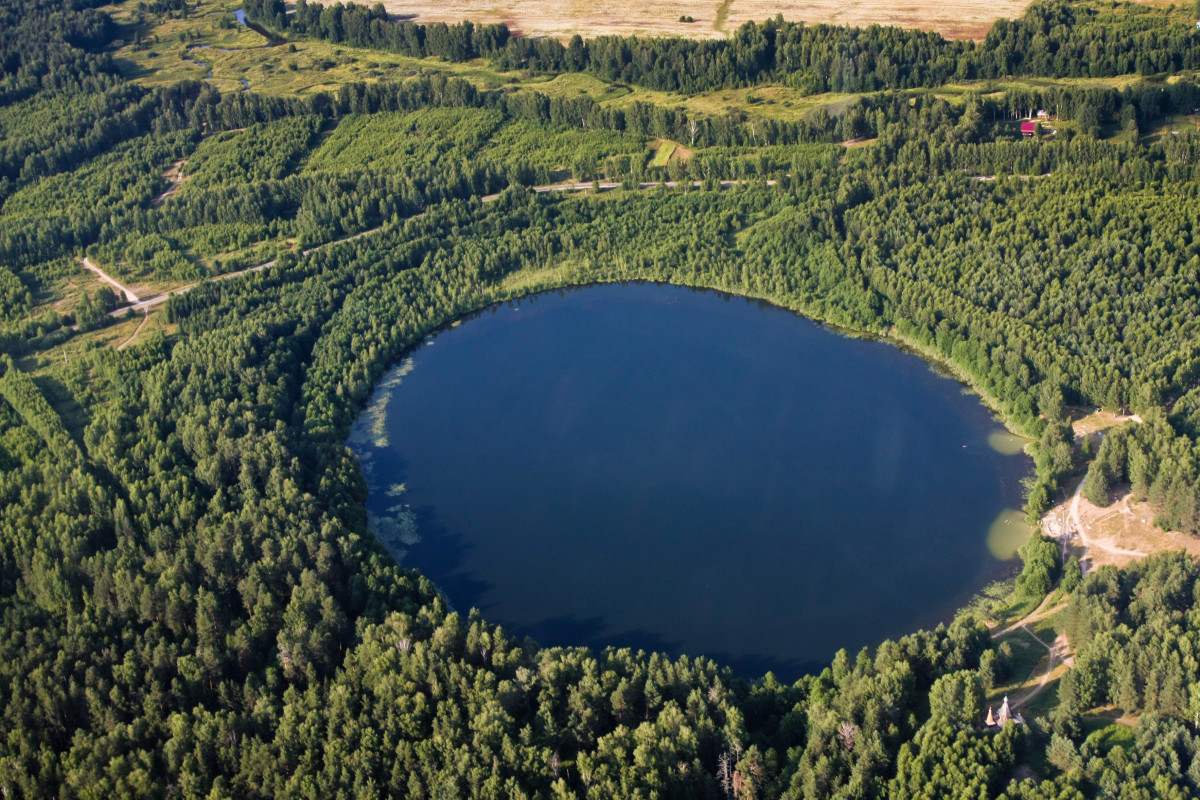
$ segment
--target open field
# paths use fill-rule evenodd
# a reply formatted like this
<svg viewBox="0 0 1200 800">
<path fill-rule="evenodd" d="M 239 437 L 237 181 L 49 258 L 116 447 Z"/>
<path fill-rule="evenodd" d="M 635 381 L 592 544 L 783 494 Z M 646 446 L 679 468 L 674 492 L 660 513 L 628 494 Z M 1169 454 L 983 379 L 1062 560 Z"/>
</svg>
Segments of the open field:
<svg viewBox="0 0 1200 800">
<path fill-rule="evenodd" d="M 596 101 L 615 108 L 623 108 L 639 101 L 672 108 L 683 107 L 691 114 L 706 116 L 718 116 L 733 112 L 742 112 L 785 121 L 796 121 L 818 108 L 823 108 L 831 115 L 838 113 L 855 100 L 858 95 L 833 93 L 806 95 L 796 89 L 778 85 L 762 85 L 751 89 L 726 89 L 690 94 L 678 94 L 610 83 L 592 75 L 580 73 L 567 73 L 548 79 L 542 78 L 524 79 L 515 85 L 520 89 L 528 89 L 552 97 L 588 96 Z M 515 74 L 493 73 L 495 82 L 518 80 Z M 437 69 L 445 62 L 409 60 L 418 63 L 425 63 Z M 486 68 L 481 60 L 475 70 L 480 75 Z"/>
<path fill-rule="evenodd" d="M 803 2 L 780 0 L 711 0 L 705 3 L 691 3 L 674 0 L 634 3 L 623 0 L 552 2 L 545 0 L 517 0 L 502 6 L 456 2 L 452 0 L 423 0 L 415 3 L 387 0 L 383 4 L 391 14 L 403 15 L 418 23 L 471 21 L 487 23 L 502 22 L 525 35 L 564 38 L 577 34 L 587 37 L 613 34 L 709 38 L 721 36 L 746 22 L 767 20 L 781 14 L 787 20 L 857 26 L 876 24 L 935 30 L 950 38 L 981 39 L 997 18 L 1018 18 L 1029 3 L 1024 0 L 1002 0 L 990 4 L 981 0 L 948 0 L 932 3 L 885 3 L 880 0 L 807 0 Z M 690 16 L 695 22 L 680 22 L 680 16 Z"/>
<path fill-rule="evenodd" d="M 587 74 L 565 74 L 549 77 L 495 70 L 482 59 L 461 63 L 410 57 L 318 41 L 299 41 L 283 46 L 269 46 L 263 36 L 243 27 L 226 27 L 229 14 L 241 4 L 235 0 L 215 0 L 190 18 L 137 23 L 140 16 L 129 2 L 105 6 L 128 36 L 111 53 L 125 77 L 147 86 L 167 86 L 181 80 L 205 80 L 224 92 L 252 91 L 265 94 L 301 96 L 334 89 L 346 83 L 397 80 L 437 71 L 467 80 L 482 89 L 512 88 L 533 91 L 552 97 L 585 96 L 619 109 L 637 102 L 685 108 L 689 113 L 711 117 L 737 111 L 792 122 L 821 107 L 833 115 L 855 100 L 855 95 L 832 94 L 805 95 L 793 88 L 768 84 L 749 90 L 720 90 L 686 96 L 611 83 Z M 141 37 L 141 44 L 132 44 L 135 34 Z"/>
<path fill-rule="evenodd" d="M 496 70 L 482 58 L 467 62 L 422 59 L 314 40 L 302 40 L 279 46 L 269 46 L 265 38 L 252 30 L 229 24 L 234 10 L 241 6 L 239 0 L 210 0 L 187 19 L 156 19 L 138 12 L 135 5 L 125 2 L 102 7 L 120 24 L 123 37 L 110 52 L 125 76 L 146 86 L 166 86 L 185 79 L 208 81 L 223 92 L 251 91 L 264 94 L 302 96 L 356 82 L 394 81 L 436 72 L 466 79 L 481 89 L 529 90 L 552 97 L 589 97 L 612 108 L 625 108 L 638 102 L 686 110 L 689 114 L 712 117 L 736 112 L 788 122 L 800 120 L 819 108 L 834 115 L 856 101 L 859 95 L 830 93 L 809 95 L 789 86 L 765 84 L 749 89 L 724 89 L 685 95 L 608 82 L 589 74 L 573 73 L 550 76 Z M 1097 79 L 1048 79 L 1032 78 L 960 82 L 936 88 L 931 93 L 953 103 L 963 104 L 969 94 L 997 95 L 1011 89 L 1045 89 L 1056 85 L 1122 89 L 1141 79 L 1136 74 Z M 465 14 L 475 21 L 506 21 L 524 6 L 517 4 L 512 12 L 435 2 L 427 14 L 420 5 L 391 8 L 392 12 L 424 22 L 455 18 L 451 12 Z M 696 23 L 673 23 L 683 34 L 695 34 L 705 28 L 695 7 L 686 12 L 697 19 Z M 1171 120 L 1161 129 L 1145 132 L 1151 140 L 1179 127 L 1179 120 Z M 730 2 L 731 25 L 746 21 L 737 15 L 750 6 Z M 761 9 L 789 13 L 789 8 L 802 10 L 811 6 L 761 5 Z M 586 31 L 590 36 L 606 32 L 598 28 Z M 1025 4 L 1013 6 L 1016 15 Z"/>
</svg>

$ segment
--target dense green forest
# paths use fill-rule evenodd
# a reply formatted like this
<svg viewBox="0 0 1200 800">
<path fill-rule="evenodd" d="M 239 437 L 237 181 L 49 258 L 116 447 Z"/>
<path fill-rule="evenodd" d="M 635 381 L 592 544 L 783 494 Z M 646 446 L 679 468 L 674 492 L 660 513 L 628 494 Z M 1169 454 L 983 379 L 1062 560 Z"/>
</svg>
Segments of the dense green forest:
<svg viewBox="0 0 1200 800">
<path fill-rule="evenodd" d="M 1086 474 L 1085 495 L 1103 506 L 1126 484 L 1156 507 L 1162 526 L 1200 532 L 1200 144 L 1197 34 L 1163 9 L 1125 4 L 1041 1 L 973 46 L 926 33 L 770 22 L 744 27 L 726 40 L 525 40 L 500 27 L 422 26 L 358 6 L 247 3 L 250 19 L 288 38 L 542 72 L 580 72 L 659 89 L 747 88 L 772 80 L 806 91 L 862 91 L 851 102 L 788 121 L 742 113 L 699 115 L 671 105 L 491 88 L 437 70 L 298 94 L 222 92 L 205 80 L 147 87 L 111 54 L 120 38 L 167 48 L 117 13 L 182 22 L 200 13 L 188 0 L 103 6 L 88 0 L 12 0 L 0 7 L 0 791 L 4 797 L 793 798 L 1180 798 L 1200 795 L 1200 568 L 1183 554 L 1159 554 L 1125 568 L 1081 573 L 1047 538 L 1030 539 L 1011 596 L 1028 611 L 1054 591 L 1075 662 L 1055 677 L 1046 709 L 1000 731 L 981 727 L 985 706 L 1031 667 L 978 610 L 854 655 L 839 651 L 823 672 L 784 685 L 774 676 L 742 676 L 709 659 L 617 649 L 542 648 L 446 602 L 418 571 L 400 568 L 368 524 L 363 473 L 344 441 L 376 382 L 412 343 L 469 311 L 533 291 L 589 282 L 648 279 L 758 296 L 835 325 L 897 339 L 956 370 L 1030 442 L 1037 469 L 1027 500 L 1032 520 L 1062 497 L 1068 479 Z M 1069 406 L 1136 411 L 1145 422 L 1115 429 L 1095 454 L 1073 445 Z M 176 291 L 142 321 L 110 287 L 87 281 L 85 255 L 149 297 Z M 1023 142 L 1014 118 L 1049 108 L 1055 130 Z M 622 184 L 609 192 L 536 192 L 535 186 L 568 179 Z M 1005 78 L 995 86 L 954 93 L 943 82 Z M 651 167 L 664 139 L 688 152 Z M 1077 82 L 1075 77 L 1126 75 L 1122 86 Z"/>
</svg>

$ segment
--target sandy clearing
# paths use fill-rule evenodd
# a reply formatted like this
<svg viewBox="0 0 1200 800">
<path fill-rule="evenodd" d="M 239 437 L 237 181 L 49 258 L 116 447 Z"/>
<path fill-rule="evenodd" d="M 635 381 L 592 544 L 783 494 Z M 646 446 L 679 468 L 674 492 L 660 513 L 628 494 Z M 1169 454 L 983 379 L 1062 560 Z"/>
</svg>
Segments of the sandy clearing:
<svg viewBox="0 0 1200 800">
<path fill-rule="evenodd" d="M 1074 485 L 1071 497 L 1047 513 L 1041 521 L 1043 532 L 1063 544 L 1062 532 L 1075 533 L 1075 538 L 1065 539 L 1067 556 L 1076 555 L 1087 573 L 1106 565 L 1121 567 L 1154 553 L 1181 550 L 1200 560 L 1200 539 L 1179 531 L 1165 531 L 1155 526 L 1156 512 L 1150 504 L 1133 498 L 1127 486 L 1114 493 L 1116 499 L 1107 507 L 1097 507 L 1082 496 L 1082 478 Z"/>
<path fill-rule="evenodd" d="M 1070 497 L 1046 513 L 1040 521 L 1043 532 L 1060 543 L 1067 555 L 1077 555 L 1086 573 L 1106 565 L 1121 567 L 1156 552 L 1183 550 L 1200 560 L 1200 539 L 1178 531 L 1165 531 L 1155 526 L 1156 511 L 1148 502 L 1134 500 L 1127 485 L 1113 492 L 1114 501 L 1104 508 L 1098 507 L 1082 496 L 1083 477 L 1079 477 L 1072 487 Z M 1123 415 L 1101 409 L 1090 413 L 1074 408 L 1072 427 L 1078 444 L 1086 436 L 1097 451 L 1105 431 L 1128 422 L 1143 423 L 1138 415 Z"/>
<path fill-rule="evenodd" d="M 860 26 L 875 24 L 935 30 L 950 38 L 981 39 L 999 17 L 1018 18 L 1029 4 L 1028 0 L 944 0 L 932 3 L 885 3 L 880 0 L 731 0 L 709 0 L 703 3 L 662 0 L 634 3 L 627 0 L 614 0 L 551 2 L 547 0 L 515 0 L 502 6 L 482 5 L 451 0 L 419 0 L 415 2 L 383 0 L 387 11 L 421 23 L 471 21 L 482 23 L 503 23 L 527 36 L 547 36 L 564 39 L 578 33 L 586 38 L 603 35 L 680 36 L 692 38 L 718 38 L 724 35 L 718 28 L 730 33 L 747 21 L 771 19 L 780 14 L 787 20 Z M 691 16 L 694 23 L 679 22 L 681 16 Z"/>
</svg>

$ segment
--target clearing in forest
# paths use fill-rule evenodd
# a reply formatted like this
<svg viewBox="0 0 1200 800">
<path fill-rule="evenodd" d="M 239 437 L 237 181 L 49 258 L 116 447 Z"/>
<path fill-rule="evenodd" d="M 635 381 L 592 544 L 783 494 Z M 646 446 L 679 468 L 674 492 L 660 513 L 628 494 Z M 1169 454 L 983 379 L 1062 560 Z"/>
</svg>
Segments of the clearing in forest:
<svg viewBox="0 0 1200 800">
<path fill-rule="evenodd" d="M 527 36 L 550 36 L 564 39 L 578 33 L 586 38 L 604 35 L 681 36 L 693 38 L 720 38 L 748 21 L 762 21 L 780 14 L 787 20 L 855 26 L 877 24 L 934 30 L 955 39 L 981 39 L 998 17 L 1018 18 L 1029 4 L 1028 0 L 952 0 L 942 3 L 885 3 L 880 0 L 807 0 L 801 3 L 784 0 L 711 0 L 701 3 L 678 0 L 655 0 L 635 3 L 622 0 L 555 2 L 548 0 L 519 0 L 499 6 L 483 6 L 446 0 L 419 0 L 415 2 L 383 0 L 388 13 L 404 16 L 418 23 L 455 22 L 468 19 L 478 23 L 503 23 Z"/>
<path fill-rule="evenodd" d="M 662 140 L 657 143 L 657 149 L 655 154 L 649 164 L 650 167 L 665 167 L 675 153 L 678 146 L 675 142 L 668 140 Z"/>
<path fill-rule="evenodd" d="M 1070 493 L 1066 499 L 1043 516 L 1041 526 L 1045 534 L 1057 539 L 1066 531 L 1067 556 L 1076 555 L 1089 571 L 1105 565 L 1122 566 L 1157 552 L 1183 550 L 1195 558 L 1200 558 L 1200 539 L 1177 531 L 1165 531 L 1155 525 L 1156 512 L 1149 503 L 1133 498 L 1128 485 L 1114 487 L 1113 502 L 1104 507 L 1097 507 L 1080 494 L 1083 475 L 1065 486 Z M 1072 425 L 1078 447 L 1084 437 L 1090 437 L 1093 448 L 1098 451 L 1103 437 L 1108 430 L 1128 422 L 1142 422 L 1138 416 L 1123 416 L 1106 410 L 1072 409 Z"/>
</svg>

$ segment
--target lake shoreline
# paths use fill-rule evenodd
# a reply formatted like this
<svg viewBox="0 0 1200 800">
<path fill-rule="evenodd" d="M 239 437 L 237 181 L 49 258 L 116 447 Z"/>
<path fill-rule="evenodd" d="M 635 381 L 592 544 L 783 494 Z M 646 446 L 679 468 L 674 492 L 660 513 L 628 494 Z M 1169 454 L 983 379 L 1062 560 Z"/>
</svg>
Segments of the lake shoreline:
<svg viewBox="0 0 1200 800">
<path fill-rule="evenodd" d="M 877 332 L 855 330 L 820 320 L 765 297 L 755 297 L 721 288 L 666 281 L 630 279 L 585 280 L 559 273 L 551 285 L 504 287 L 500 291 L 480 292 L 461 312 L 430 326 L 402 350 L 392 367 L 414 371 L 405 397 L 394 391 L 393 378 L 386 373 L 377 380 L 372 396 L 357 423 L 360 435 L 386 415 L 395 419 L 361 441 L 370 455 L 348 441 L 359 456 L 375 498 L 367 508 L 378 517 L 388 512 L 376 486 L 406 482 L 413 494 L 405 499 L 422 519 L 420 529 L 428 537 L 420 553 L 411 553 L 407 565 L 420 569 L 458 608 L 479 607 L 487 613 L 508 614 L 505 628 L 528 628 L 527 634 L 549 646 L 604 646 L 621 642 L 621 638 L 605 641 L 604 629 L 616 634 L 638 627 L 627 617 L 621 622 L 619 607 L 592 609 L 562 605 L 562 620 L 591 620 L 592 627 L 577 637 L 561 628 L 543 631 L 528 610 L 528 599 L 518 590 L 516 605 L 507 598 L 509 577 L 496 577 L 485 565 L 501 563 L 502 554 L 476 559 L 491 543 L 481 544 L 463 533 L 489 529 L 495 537 L 509 537 L 509 547 L 535 547 L 521 559 L 526 561 L 555 543 L 529 544 L 539 541 L 513 532 L 574 530 L 578 519 L 587 520 L 581 542 L 598 541 L 599 530 L 641 531 L 639 542 L 650 542 L 649 532 L 659 530 L 666 534 L 660 547 L 686 556 L 688 574 L 706 576 L 702 582 L 684 593 L 715 602 L 708 594 L 723 583 L 706 575 L 712 565 L 703 555 L 720 552 L 727 533 L 714 538 L 714 531 L 746 530 L 737 508 L 747 503 L 758 514 L 752 527 L 755 547 L 794 549 L 812 547 L 810 537 L 824 530 L 842 531 L 841 544 L 831 549 L 842 553 L 830 568 L 868 570 L 873 576 L 894 573 L 904 586 L 885 580 L 878 590 L 893 599 L 886 603 L 919 614 L 903 631 L 931 628 L 954 619 L 962 608 L 973 603 L 979 590 L 1012 570 L 993 552 L 990 568 L 972 559 L 974 537 L 959 534 L 974 529 L 979 515 L 987 516 L 984 526 L 1003 508 L 1011 510 L 1020 503 L 1019 478 L 1032 472 L 1032 464 L 1011 462 L 993 475 L 992 458 L 1022 454 L 990 448 L 989 436 L 1005 435 L 993 412 L 972 393 L 962 391 L 963 383 L 924 358 L 919 363 L 907 357 L 916 354 L 899 345 L 891 352 L 874 348 L 869 342 L 892 341 Z M 577 381 L 548 416 L 560 421 L 573 420 L 571 431 L 577 431 L 581 419 L 589 429 L 609 419 L 608 408 L 620 408 L 621 423 L 637 425 L 638 436 L 626 443 L 617 462 L 611 450 L 612 436 L 559 439 L 559 428 L 543 430 L 518 412 L 508 411 L 502 420 L 478 423 L 477 412 L 464 405 L 461 388 L 445 390 L 451 364 L 465 376 L 472 393 L 483 392 L 503 409 L 517 409 L 525 403 L 519 398 L 551 396 L 541 386 L 543 366 L 530 373 L 523 363 L 526 352 L 540 365 L 557 365 L 551 371 L 559 383 L 572 373 Z M 688 492 L 699 491 L 702 497 L 724 497 L 728 487 L 780 485 L 760 502 L 755 489 L 732 505 L 722 502 L 710 509 L 687 502 L 679 507 L 678 490 L 668 483 L 652 491 L 664 493 L 646 508 L 645 487 L 659 487 L 659 476 L 675 471 L 664 464 L 682 464 L 693 474 L 684 485 Z M 721 416 L 696 418 L 725 420 L 731 424 L 685 423 L 699 407 L 696 401 L 670 406 L 672 425 L 662 426 L 653 415 L 644 418 L 636 409 L 656 408 L 663 387 L 673 387 L 666 397 L 704 397 L 712 394 L 695 381 L 711 371 L 718 385 L 737 388 L 718 392 Z M 677 376 L 651 367 L 653 393 L 611 396 L 595 409 L 596 397 L 606 396 L 614 384 L 602 365 L 621 362 L 624 371 L 644 369 L 650 342 L 662 345 L 651 362 L 660 365 L 682 364 L 685 372 Z M 516 496 L 516 486 L 493 478 L 507 469 L 521 475 L 523 481 L 537 485 L 554 481 L 556 473 L 588 475 L 607 491 L 598 495 L 569 482 L 548 495 L 522 495 L 517 505 L 507 505 L 488 494 L 493 485 L 507 487 L 496 495 L 504 500 Z M 953 575 L 936 566 L 937 578 L 933 583 L 914 578 L 928 590 L 912 592 L 903 569 L 914 570 L 913 561 L 930 562 L 929 553 L 914 552 L 909 543 L 925 542 L 948 553 L 966 549 L 953 558 L 964 569 Z M 721 663 L 735 663 L 738 650 L 725 645 L 666 641 L 675 637 L 669 623 L 656 621 L 649 632 L 663 638 L 658 646 L 647 640 L 647 649 L 682 648 L 681 652 L 719 654 Z M 793 624 L 816 625 L 831 635 L 841 626 L 813 600 L 797 597 L 786 603 L 764 600 L 764 607 L 807 609 Z M 454 435 L 473 442 L 496 441 L 488 447 L 507 453 L 505 469 L 489 460 L 490 470 L 469 463 L 492 458 L 492 450 L 444 453 L 448 441 L 443 432 L 454 429 Z M 587 331 L 588 348 L 603 342 L 607 354 L 594 363 L 602 370 L 589 378 L 597 352 L 585 349 L 583 362 L 576 362 L 575 330 Z M 538 327 L 540 338 L 560 344 L 546 349 L 518 337 L 517 330 L 528 330 L 535 320 L 560 320 L 552 328 Z M 572 497 L 570 509 L 555 507 L 552 512 L 524 519 L 524 507 L 546 508 L 545 502 L 552 497 Z M 801 574 L 828 559 L 794 553 L 782 560 Z M 537 444 L 538 465 L 522 467 L 511 455 Z M 865 629 L 863 642 L 845 640 L 844 647 L 867 645 L 901 633 L 883 631 L 880 637 Z M 658 435 L 683 424 L 683 439 L 665 445 Z M 698 452 L 728 453 L 719 466 L 695 459 Z M 485 323 L 474 333 L 439 339 L 472 321 Z M 565 452 L 589 454 L 579 471 L 562 458 Z M 423 408 L 456 408 L 452 425 Z M 845 493 L 866 493 L 879 502 L 860 504 L 841 498 Z M 745 427 L 751 419 L 771 419 L 771 433 Z M 705 489 L 697 476 L 722 475 L 721 484 Z M 662 565 L 678 562 L 678 555 L 665 557 L 658 551 L 647 554 Z M 695 538 L 675 542 L 674 527 L 687 527 Z M 728 449 L 733 441 L 762 442 L 743 452 Z M 487 378 L 493 364 L 504 364 L 504 381 Z M 847 430 L 833 430 L 829 424 L 839 409 Z M 812 497 L 799 486 L 818 485 L 834 481 Z M 465 508 L 452 495 L 465 490 L 473 501 Z M 752 574 L 757 567 L 745 563 L 740 569 L 725 564 L 737 574 Z M 885 554 L 898 546 L 912 555 L 898 559 Z M 939 397 L 950 403 L 945 415 L 933 410 Z M 518 586 L 541 585 L 531 571 Z M 505 428 L 523 432 L 520 440 L 507 441 Z M 603 290 L 597 297 L 570 297 L 590 289 Z M 760 641 L 755 652 L 770 653 L 775 645 Z M 848 518 L 833 512 L 834 507 L 855 509 Z M 526 612 L 499 611 L 504 603 L 511 609 L 525 603 Z M 813 664 L 824 664 L 834 649 L 811 660 Z M 388 441 L 404 444 L 392 453 L 385 452 Z M 545 609 L 560 609 L 557 601 L 545 599 Z M 696 431 L 723 430 L 716 439 Z M 601 563 L 607 554 L 596 553 L 588 563 Z M 804 443 L 799 450 L 791 444 L 776 452 L 781 442 Z M 830 459 L 830 454 L 842 451 L 851 456 Z M 595 381 L 607 389 L 598 396 L 595 392 Z M 856 544 L 848 543 L 864 532 L 867 538 Z M 738 365 L 727 376 L 723 364 Z M 655 607 L 655 601 L 646 597 L 644 607 Z M 960 450 L 959 442 L 969 442 L 970 450 Z M 674 606 L 668 602 L 663 613 L 672 614 Z M 908 498 L 897 507 L 893 500 L 899 497 Z M 537 419 L 547 416 L 544 410 L 531 416 Z M 781 464 L 796 464 L 779 473 Z M 767 328 L 757 328 L 759 315 Z M 936 421 L 953 419 L 949 427 Z M 970 582 L 978 570 L 979 584 Z M 614 463 L 622 464 L 617 472 L 611 471 Z M 545 473 L 544 463 L 556 465 Z M 613 610 L 619 616 L 604 619 Z M 938 595 L 941 585 L 950 590 Z M 816 459 L 800 455 L 809 451 Z M 771 564 L 758 559 L 756 565 Z"/>
<path fill-rule="evenodd" d="M 1010 433 L 1030 442 L 1035 441 L 1026 431 L 1018 430 L 1009 415 L 1005 413 L 999 400 L 984 388 L 962 367 L 936 350 L 900 333 L 894 325 L 884 330 L 861 329 L 839 324 L 809 311 L 801 305 L 788 304 L 772 296 L 740 291 L 731 287 L 658 280 L 658 279 L 620 277 L 616 278 L 595 278 L 556 284 L 531 284 L 526 291 L 498 296 L 477 310 L 481 311 L 494 304 L 514 301 L 544 292 L 611 284 L 634 283 L 674 286 L 713 291 L 735 297 L 764 302 L 781 309 L 797 314 L 838 334 L 850 338 L 881 341 L 919 357 L 933 367 L 943 369 L 945 374 L 969 389 Z M 447 323 L 435 329 L 434 334 L 451 325 Z M 470 314 L 455 319 L 462 319 Z"/>
</svg>

